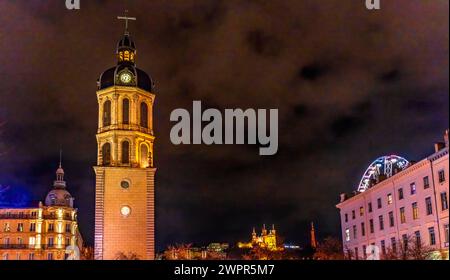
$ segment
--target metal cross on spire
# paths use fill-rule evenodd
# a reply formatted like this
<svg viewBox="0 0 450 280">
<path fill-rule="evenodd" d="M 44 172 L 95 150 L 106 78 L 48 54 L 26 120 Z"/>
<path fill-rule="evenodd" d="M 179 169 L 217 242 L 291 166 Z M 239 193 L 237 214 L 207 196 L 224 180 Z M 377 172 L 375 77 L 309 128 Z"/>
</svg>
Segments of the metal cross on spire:
<svg viewBox="0 0 450 280">
<path fill-rule="evenodd" d="M 126 21 L 125 22 L 125 34 L 129 34 L 128 29 L 129 20 L 137 21 L 135 20 L 138 20 L 134 17 L 128 17 L 128 10 L 125 10 L 125 16 L 118 16 L 117 19 L 122 20 Z"/>
</svg>

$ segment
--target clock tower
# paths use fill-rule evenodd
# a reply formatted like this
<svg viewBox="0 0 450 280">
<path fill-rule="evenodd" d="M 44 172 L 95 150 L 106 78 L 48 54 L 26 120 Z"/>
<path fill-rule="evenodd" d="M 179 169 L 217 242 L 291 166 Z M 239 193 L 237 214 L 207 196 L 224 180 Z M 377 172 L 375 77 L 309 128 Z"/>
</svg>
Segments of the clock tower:
<svg viewBox="0 0 450 280">
<path fill-rule="evenodd" d="M 133 254 L 142 260 L 153 260 L 155 253 L 154 184 L 155 169 L 153 159 L 154 140 L 153 125 L 154 84 L 150 76 L 145 72 L 136 67 L 136 45 L 128 30 L 128 21 L 136 19 L 125 16 L 118 18 L 126 21 L 125 33 L 118 42 L 116 51 L 117 65 L 105 71 L 98 80 L 97 98 L 99 107 L 97 139 L 97 164 L 94 168 L 96 176 L 95 235 L 95 260 L 113 260 L 125 255 Z"/>
</svg>

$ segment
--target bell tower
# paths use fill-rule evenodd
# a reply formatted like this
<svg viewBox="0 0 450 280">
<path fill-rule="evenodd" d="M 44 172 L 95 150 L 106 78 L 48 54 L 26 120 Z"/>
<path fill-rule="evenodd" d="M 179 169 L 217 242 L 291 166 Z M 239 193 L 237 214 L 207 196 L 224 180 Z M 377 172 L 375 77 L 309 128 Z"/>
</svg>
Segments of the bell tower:
<svg viewBox="0 0 450 280">
<path fill-rule="evenodd" d="M 145 72 L 136 67 L 136 45 L 128 30 L 128 21 L 137 19 L 126 16 L 117 18 L 125 20 L 126 24 L 125 32 L 119 41 L 116 48 L 117 65 L 105 71 L 100 77 L 97 83 L 98 118 L 97 145 L 97 164 L 94 168 L 96 176 L 95 236 L 95 260 L 113 260 L 125 255 L 133 254 L 142 260 L 154 260 L 155 251 L 154 188 L 154 178 L 156 170 L 154 166 L 153 155 L 154 140 L 153 125 L 154 84 L 150 76 Z"/>
</svg>

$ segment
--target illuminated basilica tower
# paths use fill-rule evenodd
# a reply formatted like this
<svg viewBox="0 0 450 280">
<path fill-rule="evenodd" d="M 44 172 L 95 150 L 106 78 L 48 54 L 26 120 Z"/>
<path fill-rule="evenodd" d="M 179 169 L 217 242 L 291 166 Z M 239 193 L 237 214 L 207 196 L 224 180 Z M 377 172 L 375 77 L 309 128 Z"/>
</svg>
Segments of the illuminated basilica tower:
<svg viewBox="0 0 450 280">
<path fill-rule="evenodd" d="M 98 146 L 97 164 L 94 168 L 96 175 L 95 239 L 95 259 L 102 260 L 117 259 L 120 254 L 136 254 L 139 259 L 146 260 L 154 259 L 155 249 L 154 228 L 154 178 L 156 170 L 153 163 L 153 150 L 154 140 L 152 115 L 155 96 L 153 92 L 154 84 L 149 75 L 136 67 L 136 46 L 128 30 L 128 20 L 136 20 L 125 16 L 118 18 L 126 20 L 126 29 L 117 46 L 117 66 L 106 70 L 100 77 L 98 84 L 97 98 L 99 107 L 97 140 Z"/>
</svg>

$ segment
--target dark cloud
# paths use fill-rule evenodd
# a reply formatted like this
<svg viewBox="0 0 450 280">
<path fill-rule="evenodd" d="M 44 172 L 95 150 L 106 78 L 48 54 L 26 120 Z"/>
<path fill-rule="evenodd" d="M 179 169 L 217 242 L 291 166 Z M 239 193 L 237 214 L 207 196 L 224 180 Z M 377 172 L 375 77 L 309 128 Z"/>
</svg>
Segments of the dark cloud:
<svg viewBox="0 0 450 280">
<path fill-rule="evenodd" d="M 320 236 L 339 233 L 338 217 L 335 207 L 340 192 L 354 190 L 367 164 L 382 154 L 397 153 L 411 159 L 419 159 L 431 151 L 433 143 L 448 126 L 448 1 L 399 0 L 386 2 L 380 12 L 368 12 L 361 1 L 324 0 L 244 1 L 139 1 L 130 1 L 127 8 L 139 20 L 130 27 L 138 46 L 138 66 L 151 74 L 157 85 L 155 112 L 157 180 L 157 241 L 160 249 L 169 243 L 183 242 L 233 241 L 247 237 L 251 227 L 264 223 L 278 225 L 281 234 L 289 240 L 303 242 L 311 219 L 317 223 Z M 123 25 L 114 18 L 126 8 L 122 1 L 82 1 L 81 11 L 67 11 L 62 0 L 34 1 L 0 1 L 0 73 L 2 88 L 0 95 L 0 123 L 4 122 L 0 145 L 5 150 L 0 159 L 0 184 L 27 188 L 35 198 L 44 198 L 52 182 L 58 159 L 58 150 L 62 145 L 68 182 L 80 211 L 81 228 L 88 242 L 93 242 L 94 175 L 92 168 L 96 161 L 95 135 L 97 123 L 96 78 L 115 63 L 115 45 L 123 30 Z M 201 100 L 205 108 L 279 108 L 279 154 L 273 157 L 261 158 L 254 146 L 173 146 L 170 142 L 170 112 L 176 108 L 192 108 L 192 100 Z"/>
</svg>

